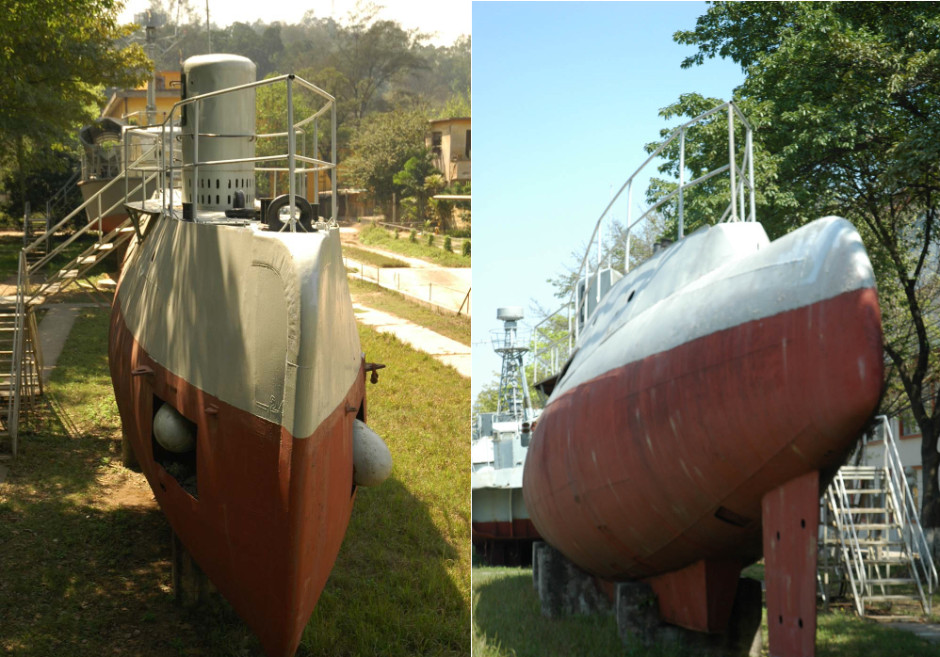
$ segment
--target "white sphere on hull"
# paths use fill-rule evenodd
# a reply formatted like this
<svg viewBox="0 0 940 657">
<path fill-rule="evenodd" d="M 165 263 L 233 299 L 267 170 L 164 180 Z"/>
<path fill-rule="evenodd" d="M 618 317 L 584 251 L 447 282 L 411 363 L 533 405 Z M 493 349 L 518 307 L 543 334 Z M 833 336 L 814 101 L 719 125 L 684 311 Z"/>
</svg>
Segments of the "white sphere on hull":
<svg viewBox="0 0 940 657">
<path fill-rule="evenodd" d="M 355 419 L 353 429 L 353 457 L 354 483 L 359 486 L 375 486 L 381 483 L 390 475 L 392 468 L 392 458 L 389 450 L 380 436 L 373 431 L 363 421 Z"/>
<path fill-rule="evenodd" d="M 194 423 L 187 419 L 174 408 L 165 402 L 159 409 L 155 415 L 153 423 L 153 431 L 154 437 L 163 448 L 173 453 L 184 454 L 195 448 L 196 440 L 196 427 Z"/>
</svg>

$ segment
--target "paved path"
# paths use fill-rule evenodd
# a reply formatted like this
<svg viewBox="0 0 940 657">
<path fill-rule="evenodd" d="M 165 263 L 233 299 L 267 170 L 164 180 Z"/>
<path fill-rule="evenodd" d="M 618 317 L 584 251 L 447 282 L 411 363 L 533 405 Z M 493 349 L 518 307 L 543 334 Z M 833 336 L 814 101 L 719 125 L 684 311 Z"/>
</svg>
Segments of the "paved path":
<svg viewBox="0 0 940 657">
<path fill-rule="evenodd" d="M 380 332 L 389 333 L 414 348 L 428 353 L 441 362 L 455 368 L 463 376 L 469 378 L 471 374 L 471 348 L 402 318 L 355 303 L 354 308 L 358 320 L 365 324 L 373 327 Z"/>
<path fill-rule="evenodd" d="M 932 623 L 908 622 L 888 622 L 883 624 L 892 628 L 910 632 L 921 638 L 935 644 L 940 643 L 940 624 Z"/>
<path fill-rule="evenodd" d="M 78 315 L 80 306 L 61 304 L 52 305 L 50 304 L 45 315 L 39 325 L 39 339 L 43 361 L 42 379 L 43 385 L 47 384 L 71 330 Z"/>
<path fill-rule="evenodd" d="M 362 244 L 357 241 L 358 228 L 341 228 L 341 238 L 344 243 L 356 248 L 404 261 L 410 266 L 406 268 L 382 268 L 344 256 L 345 265 L 358 271 L 349 275 L 373 282 L 388 289 L 394 290 L 425 303 L 469 316 L 471 312 L 470 301 L 467 296 L 471 289 L 472 277 L 471 268 L 453 268 L 443 267 L 421 259 L 402 255 L 394 252 Z"/>
</svg>

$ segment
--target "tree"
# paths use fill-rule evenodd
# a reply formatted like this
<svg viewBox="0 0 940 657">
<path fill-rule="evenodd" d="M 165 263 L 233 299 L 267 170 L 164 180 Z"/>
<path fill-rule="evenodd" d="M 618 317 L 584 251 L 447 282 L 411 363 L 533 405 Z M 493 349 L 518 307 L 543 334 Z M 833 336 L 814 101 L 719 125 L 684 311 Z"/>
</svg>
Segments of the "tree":
<svg viewBox="0 0 940 657">
<path fill-rule="evenodd" d="M 743 67 L 747 77 L 734 95 L 755 128 L 755 144 L 763 145 L 763 167 L 756 175 L 760 195 L 758 216 L 772 238 L 825 214 L 839 214 L 853 222 L 862 236 L 875 267 L 884 326 L 885 349 L 889 362 L 889 391 L 882 408 L 892 412 L 907 405 L 923 435 L 922 523 L 929 528 L 940 528 L 937 438 L 940 433 L 938 327 L 938 201 L 940 197 L 940 112 L 940 7 L 931 3 L 742 3 L 715 3 L 698 19 L 694 30 L 676 32 L 675 41 L 699 47 L 682 65 L 689 68 L 715 56 L 730 58 Z M 698 111 L 699 95 L 683 96 L 666 114 L 690 116 Z M 705 132 L 699 137 L 717 153 L 721 148 L 710 140 Z"/>
<path fill-rule="evenodd" d="M 401 171 L 393 175 L 393 182 L 401 190 L 403 197 L 409 197 L 414 199 L 417 222 L 424 222 L 426 217 L 429 202 L 433 196 L 441 191 L 445 186 L 445 181 L 434 166 L 429 152 L 425 149 L 422 153 L 409 159 Z M 442 217 L 438 214 L 435 218 L 439 224 L 439 228 L 446 228 L 446 223 L 441 221 Z"/>
<path fill-rule="evenodd" d="M 139 44 L 116 48 L 115 41 L 129 35 L 133 28 L 117 26 L 117 16 L 122 4 L 113 0 L 76 0 L 64 3 L 53 0 L 9 0 L 0 14 L 0 78 L 5 82 L 0 98 L 0 160 L 7 163 L 14 162 L 21 181 L 25 181 L 32 166 L 54 152 L 63 150 L 79 127 L 96 118 L 103 85 L 129 86 L 140 83 L 149 69 L 149 62 Z M 19 194 L 25 196 L 25 188 Z"/>
<path fill-rule="evenodd" d="M 376 201 L 384 206 L 387 215 L 391 215 L 390 206 L 395 189 L 394 175 L 402 170 L 408 160 L 421 154 L 425 150 L 424 139 L 427 128 L 427 119 L 422 111 L 396 111 L 372 115 L 365 120 L 353 136 L 350 146 L 354 154 L 344 162 L 345 173 L 353 184 L 363 187 L 371 191 Z"/>
<path fill-rule="evenodd" d="M 338 74 L 335 79 L 337 95 L 350 105 L 354 121 L 358 124 L 375 105 L 382 93 L 394 79 L 425 64 L 412 48 L 427 37 L 415 31 L 406 31 L 397 22 L 377 19 L 380 7 L 370 4 L 364 6 L 360 5 L 350 14 L 348 27 L 338 34 L 337 47 L 332 60 L 332 67 Z"/>
</svg>

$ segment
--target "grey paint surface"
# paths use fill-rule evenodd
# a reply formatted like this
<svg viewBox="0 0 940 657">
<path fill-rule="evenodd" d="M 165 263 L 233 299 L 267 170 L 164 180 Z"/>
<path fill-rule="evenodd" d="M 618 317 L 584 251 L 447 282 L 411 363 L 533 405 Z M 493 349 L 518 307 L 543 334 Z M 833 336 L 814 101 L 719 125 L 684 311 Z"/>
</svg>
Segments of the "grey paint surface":
<svg viewBox="0 0 940 657">
<path fill-rule="evenodd" d="M 268 233 L 255 226 L 233 226 L 193 223 L 160 217 L 142 244 L 131 252 L 118 293 L 118 301 L 130 330 L 147 353 L 164 367 L 204 391 L 240 409 L 284 426 L 294 437 L 308 437 L 344 397 L 358 375 L 362 355 L 340 252 L 338 229 L 310 233 Z"/>
<path fill-rule="evenodd" d="M 582 334 L 570 367 L 553 391 L 552 400 L 565 392 L 612 369 L 670 349 L 715 332 L 838 296 L 846 292 L 875 286 L 873 270 L 857 231 L 844 219 L 826 217 L 805 226 L 771 243 L 759 223 L 727 223 L 699 230 L 649 260 L 619 281 L 604 299 Z"/>
</svg>

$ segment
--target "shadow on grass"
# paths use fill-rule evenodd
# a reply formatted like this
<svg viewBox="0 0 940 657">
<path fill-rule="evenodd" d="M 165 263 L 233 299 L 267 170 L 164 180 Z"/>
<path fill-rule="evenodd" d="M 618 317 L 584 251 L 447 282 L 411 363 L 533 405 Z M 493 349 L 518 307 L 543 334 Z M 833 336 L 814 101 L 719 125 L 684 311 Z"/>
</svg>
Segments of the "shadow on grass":
<svg viewBox="0 0 940 657">
<path fill-rule="evenodd" d="M 178 655 L 261 657 L 258 641 L 226 605 L 190 611 L 176 605 L 171 588 L 170 531 L 142 476 L 116 465 L 120 459 L 119 425 L 105 361 L 108 312 L 88 309 L 80 315 L 49 388 L 55 404 L 40 402 L 21 441 L 19 458 L 9 464 L 8 480 L 0 486 L 0 653 L 29 657 L 97 657 L 116 654 L 155 657 Z M 339 557 L 305 634 L 298 655 L 469 655 L 469 481 L 461 466 L 469 461 L 469 445 L 461 432 L 469 407 L 469 384 L 439 364 L 388 339 L 365 330 L 364 348 L 396 365 L 383 373 L 382 385 L 370 389 L 370 422 L 388 441 L 395 457 L 394 477 L 375 489 L 360 489 Z M 431 380 L 442 387 L 432 392 Z"/>
<path fill-rule="evenodd" d="M 335 566 L 307 628 L 298 655 L 469 655 L 470 614 L 464 595 L 454 583 L 454 570 L 447 567 L 457 563 L 460 555 L 435 526 L 426 504 L 418 500 L 399 480 L 391 479 L 373 489 L 359 489 L 350 524 Z"/>
<path fill-rule="evenodd" d="M 197 619 L 175 605 L 170 585 L 170 534 L 165 520 L 152 500 L 133 506 L 111 506 L 108 500 L 93 500 L 88 494 L 104 471 L 117 467 L 100 465 L 111 458 L 109 441 L 97 439 L 32 438 L 10 468 L 10 478 L 0 491 L 0 631 L 0 651 L 28 657 L 118 654 L 152 657 L 181 654 L 214 655 L 232 654 L 231 646 L 249 645 L 252 638 L 233 615 Z"/>
</svg>

